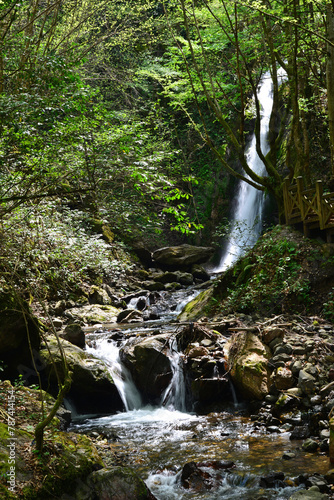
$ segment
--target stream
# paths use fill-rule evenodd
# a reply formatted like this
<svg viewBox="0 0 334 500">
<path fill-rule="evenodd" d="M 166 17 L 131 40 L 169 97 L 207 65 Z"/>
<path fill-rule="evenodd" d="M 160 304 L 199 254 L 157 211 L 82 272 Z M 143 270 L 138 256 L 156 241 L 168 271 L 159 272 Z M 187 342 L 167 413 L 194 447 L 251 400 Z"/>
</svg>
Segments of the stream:
<svg viewBox="0 0 334 500">
<path fill-rule="evenodd" d="M 117 414 L 93 418 L 76 417 L 70 430 L 89 434 L 95 432 L 109 437 L 112 451 L 125 459 L 126 464 L 133 468 L 146 483 L 158 500 L 215 499 L 253 499 L 261 498 L 281 500 L 288 499 L 297 488 L 292 481 L 302 473 L 325 473 L 328 469 L 328 457 L 320 454 L 305 454 L 299 441 L 290 441 L 288 431 L 270 433 L 264 428 L 257 428 L 247 414 L 247 408 L 235 399 L 227 403 L 224 411 L 201 415 L 192 412 L 187 399 L 186 382 L 183 377 L 182 358 L 175 349 L 171 349 L 173 377 L 168 388 L 161 396 L 161 403 L 155 406 L 143 405 L 141 396 L 137 390 L 128 371 L 120 361 L 119 352 L 123 345 L 135 336 L 150 335 L 151 331 L 173 332 L 178 326 L 170 321 L 177 312 L 173 312 L 167 321 L 146 322 L 142 324 L 124 325 L 122 329 L 123 340 L 113 341 L 110 337 L 120 325 L 89 333 L 86 340 L 93 346 L 86 349 L 90 354 L 103 360 L 109 368 L 124 404 L 124 411 Z M 205 486 L 189 489 L 182 487 L 180 479 L 183 466 L 190 462 L 205 462 L 203 470 L 209 475 Z M 286 479 L 292 479 L 287 485 L 265 488 L 260 479 L 275 472 L 283 472 Z M 216 463 L 232 461 L 236 466 L 227 470 L 215 467 Z M 292 471 L 290 461 L 282 458 L 283 454 L 289 451 L 295 452 Z"/>
<path fill-rule="evenodd" d="M 173 321 L 186 303 L 196 296 L 198 290 L 185 289 L 168 295 L 160 304 L 160 321 L 149 321 L 134 325 L 111 325 L 87 335 L 88 353 L 103 360 L 109 368 L 124 405 L 124 411 L 117 414 L 93 418 L 78 417 L 72 422 L 71 431 L 89 433 L 95 432 L 109 437 L 111 449 L 125 459 L 125 463 L 134 469 L 145 482 L 158 500 L 215 499 L 286 500 L 299 488 L 294 480 L 303 473 L 327 473 L 329 466 L 328 457 L 317 453 L 307 454 L 302 450 L 300 441 L 290 441 L 288 432 L 283 427 L 271 433 L 264 427 L 254 425 L 244 404 L 238 401 L 232 385 L 229 389 L 232 396 L 222 411 L 206 414 L 196 414 L 188 398 L 182 366 L 182 357 L 174 345 L 170 345 L 169 353 L 173 374 L 169 387 L 162 393 L 160 403 L 155 406 L 145 406 L 130 374 L 120 360 L 119 352 L 125 344 L 136 336 L 149 336 L 156 331 L 173 334 L 178 327 Z M 263 195 L 243 181 L 239 187 L 234 218 L 234 226 L 218 268 L 213 272 L 221 272 L 231 265 L 242 253 L 246 247 L 255 243 L 260 233 L 263 202 Z M 261 141 L 263 154 L 267 153 L 267 139 L 272 102 L 272 86 L 269 74 L 265 74 L 259 86 L 259 97 L 263 112 L 261 123 Z M 200 462 L 205 479 L 188 489 L 181 485 L 182 468 L 190 462 Z M 255 138 L 252 138 L 247 153 L 247 159 L 259 175 L 264 175 L 264 168 L 255 151 Z M 270 488 L 263 478 L 274 473 L 285 473 L 284 483 L 273 483 Z M 283 458 L 284 452 L 294 452 L 293 467 L 291 461 Z M 122 334 L 117 341 L 112 339 L 113 332 L 122 327 Z M 135 309 L 137 297 L 128 306 Z M 229 462 L 234 462 L 234 467 L 224 465 Z M 243 220 L 247 228 L 239 228 Z"/>
</svg>

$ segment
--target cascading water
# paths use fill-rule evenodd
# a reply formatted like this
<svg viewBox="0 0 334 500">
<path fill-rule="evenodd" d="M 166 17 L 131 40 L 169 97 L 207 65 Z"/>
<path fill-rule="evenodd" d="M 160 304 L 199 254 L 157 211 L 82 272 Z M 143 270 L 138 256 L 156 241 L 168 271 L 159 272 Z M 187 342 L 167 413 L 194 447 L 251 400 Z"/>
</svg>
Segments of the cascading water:
<svg viewBox="0 0 334 500">
<path fill-rule="evenodd" d="M 228 268 L 241 256 L 250 248 L 255 244 L 261 232 L 264 201 L 264 194 L 246 182 L 240 181 L 234 201 L 235 209 L 231 222 L 231 229 L 228 236 L 228 240 L 219 264 L 214 270 L 216 272 L 222 272 Z M 261 108 L 260 132 L 261 150 L 265 156 L 269 150 L 268 140 L 269 124 L 273 103 L 272 88 L 273 90 L 272 80 L 269 72 L 266 72 L 262 77 L 258 93 L 258 97 Z M 246 158 L 249 166 L 256 174 L 261 176 L 265 175 L 265 167 L 258 155 L 256 151 L 256 139 L 255 134 L 253 134 L 246 152 Z"/>
<path fill-rule="evenodd" d="M 175 340 L 172 340 L 170 347 L 171 355 L 170 360 L 173 373 L 172 379 L 170 384 L 163 395 L 162 400 L 162 404 L 168 408 L 173 407 L 171 408 L 176 409 L 182 412 L 187 412 L 187 402 L 186 385 L 184 373 L 183 369 L 182 358 L 177 348 L 177 344 Z"/>
<path fill-rule="evenodd" d="M 105 361 L 111 372 L 123 400 L 126 411 L 114 415 L 87 419 L 82 422 L 73 424 L 71 430 L 79 432 L 96 432 L 117 437 L 117 454 L 121 457 L 124 452 L 126 464 L 138 472 L 158 500 L 216 500 L 253 499 L 264 493 L 267 499 L 276 500 L 287 500 L 297 488 L 291 487 L 262 490 L 260 486 L 260 475 L 279 470 L 289 474 L 290 466 L 288 462 L 281 459 L 283 450 L 294 450 L 297 457 L 294 462 L 295 474 L 306 471 L 303 456 L 298 462 L 299 445 L 289 441 L 289 433 L 277 434 L 268 434 L 262 429 L 255 431 L 249 419 L 230 410 L 222 413 L 212 413 L 205 416 L 187 412 L 187 397 L 182 367 L 182 359 L 173 340 L 170 344 L 170 354 L 173 376 L 170 385 L 162 396 L 161 406 L 142 406 L 141 398 L 131 379 L 130 375 L 120 361 L 119 350 L 122 344 L 107 339 L 106 333 L 95 332 L 89 338 L 97 347 L 86 349 L 93 355 Z M 236 469 L 215 472 L 209 468 L 207 472 L 213 478 L 215 489 L 186 489 L 181 486 L 181 469 L 188 462 L 227 461 L 236 463 Z M 327 457 L 321 463 L 321 456 L 308 457 L 308 465 L 311 471 L 321 471 L 327 464 Z M 144 326 L 123 331 L 124 336 L 150 335 Z M 167 330 L 170 337 L 173 330 Z M 219 377 L 219 372 L 213 372 Z"/>
<path fill-rule="evenodd" d="M 142 399 L 140 394 L 136 387 L 128 370 L 121 362 L 119 354 L 119 349 L 115 343 L 107 339 L 101 339 L 97 342 L 96 347 L 97 348 L 87 347 L 87 352 L 103 360 L 109 369 L 122 400 L 126 411 L 142 408 Z"/>
</svg>

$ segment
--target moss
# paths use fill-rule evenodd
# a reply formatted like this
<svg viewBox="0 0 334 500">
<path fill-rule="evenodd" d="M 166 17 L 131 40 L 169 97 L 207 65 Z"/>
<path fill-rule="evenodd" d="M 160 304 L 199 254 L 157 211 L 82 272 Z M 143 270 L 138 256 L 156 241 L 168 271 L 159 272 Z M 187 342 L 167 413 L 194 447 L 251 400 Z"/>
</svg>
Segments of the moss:
<svg viewBox="0 0 334 500">
<path fill-rule="evenodd" d="M 210 302 L 212 298 L 212 294 L 213 292 L 211 288 L 202 292 L 194 299 L 188 303 L 178 317 L 178 321 L 191 321 L 195 320 L 204 315 L 211 310 Z"/>
</svg>

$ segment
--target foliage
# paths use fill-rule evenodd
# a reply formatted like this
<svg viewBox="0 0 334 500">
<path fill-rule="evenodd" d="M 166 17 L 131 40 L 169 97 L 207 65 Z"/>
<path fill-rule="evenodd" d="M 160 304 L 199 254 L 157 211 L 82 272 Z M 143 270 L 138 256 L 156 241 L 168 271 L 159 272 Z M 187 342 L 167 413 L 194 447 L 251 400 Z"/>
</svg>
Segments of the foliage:
<svg viewBox="0 0 334 500">
<path fill-rule="evenodd" d="M 302 242 L 300 236 L 294 238 L 290 233 L 285 237 L 283 228 L 278 227 L 262 237 L 258 244 L 243 258 L 238 261 L 234 267 L 228 270 L 216 286 L 215 299 L 219 298 L 219 303 L 215 303 L 212 307 L 222 309 L 226 312 L 243 312 L 248 313 L 257 312 L 261 314 L 288 313 L 311 311 L 313 306 L 312 278 L 305 269 L 305 261 L 318 263 L 323 261 L 323 257 L 317 248 Z"/>
</svg>

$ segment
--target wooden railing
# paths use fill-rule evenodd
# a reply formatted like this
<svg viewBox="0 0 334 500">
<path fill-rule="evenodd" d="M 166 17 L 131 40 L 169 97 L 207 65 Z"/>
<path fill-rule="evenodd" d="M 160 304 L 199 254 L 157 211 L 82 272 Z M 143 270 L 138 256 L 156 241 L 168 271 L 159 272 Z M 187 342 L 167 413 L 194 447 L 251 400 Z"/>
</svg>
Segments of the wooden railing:
<svg viewBox="0 0 334 500">
<path fill-rule="evenodd" d="M 304 188 L 302 177 L 297 177 L 295 184 L 290 184 L 288 178 L 284 183 L 283 189 L 285 216 L 286 223 L 291 225 L 301 223 L 303 224 L 304 234 L 308 237 L 311 229 L 318 228 L 322 230 L 328 230 L 334 227 L 334 193 L 323 193 L 323 184 L 321 180 L 316 181 L 315 188 L 307 189 Z"/>
</svg>

